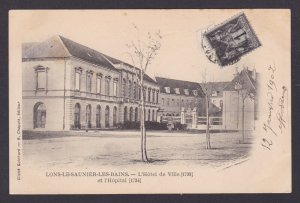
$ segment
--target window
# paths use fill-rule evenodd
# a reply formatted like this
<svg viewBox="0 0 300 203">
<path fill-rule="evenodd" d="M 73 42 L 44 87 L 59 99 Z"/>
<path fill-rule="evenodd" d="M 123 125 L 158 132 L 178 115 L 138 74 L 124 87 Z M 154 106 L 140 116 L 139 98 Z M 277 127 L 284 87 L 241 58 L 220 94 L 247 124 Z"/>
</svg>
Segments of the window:
<svg viewBox="0 0 300 203">
<path fill-rule="evenodd" d="M 198 96 L 198 91 L 197 90 L 193 90 L 193 92 L 194 96 Z"/>
<path fill-rule="evenodd" d="M 176 88 L 174 89 L 176 94 L 180 94 L 180 89 L 178 88 Z"/>
<path fill-rule="evenodd" d="M 110 89 L 110 81 L 111 77 L 110 76 L 106 76 L 105 81 L 105 94 L 108 95 L 109 95 Z"/>
<path fill-rule="evenodd" d="M 118 80 L 116 79 L 114 79 L 113 84 L 113 96 L 115 96 L 116 98 L 117 94 L 117 85 L 118 87 L 117 83 L 118 85 Z"/>
<path fill-rule="evenodd" d="M 134 82 L 133 89 L 133 98 L 136 99 L 137 99 L 137 87 L 136 82 Z"/>
<path fill-rule="evenodd" d="M 143 91 L 143 99 L 145 102 L 146 98 L 146 90 L 147 90 L 144 86 Z"/>
<path fill-rule="evenodd" d="M 148 101 L 151 102 L 151 88 L 148 88 Z"/>
<path fill-rule="evenodd" d="M 154 104 L 155 100 L 155 90 L 153 90 L 152 93 L 152 101 Z"/>
<path fill-rule="evenodd" d="M 123 79 L 123 96 L 125 99 L 126 95 L 126 81 L 127 80 Z"/>
<path fill-rule="evenodd" d="M 86 87 L 86 91 L 89 92 L 91 92 L 91 88 L 92 76 L 91 74 L 87 73 Z"/>
<path fill-rule="evenodd" d="M 163 97 L 162 100 L 162 105 L 165 105 L 165 101 Z"/>
<path fill-rule="evenodd" d="M 212 96 L 217 96 L 217 91 L 213 91 L 212 94 Z"/>
<path fill-rule="evenodd" d="M 75 90 L 80 90 L 80 78 L 81 74 L 78 72 L 76 72 L 75 75 Z"/>
<path fill-rule="evenodd" d="M 96 92 L 97 94 L 101 94 L 101 87 L 102 75 L 101 74 L 97 74 L 96 85 Z"/>
<path fill-rule="evenodd" d="M 37 89 L 41 89 L 41 90 L 46 88 L 46 72 L 44 71 L 38 71 L 37 74 Z"/>
<path fill-rule="evenodd" d="M 188 89 L 184 89 L 184 91 L 185 95 L 189 95 L 189 90 Z"/>
<path fill-rule="evenodd" d="M 132 83 L 129 79 L 128 88 L 128 98 L 131 98 L 132 97 L 131 93 L 132 87 Z"/>
<path fill-rule="evenodd" d="M 48 74 L 48 69 L 50 69 L 42 66 L 37 66 L 35 67 L 34 67 L 36 75 L 36 90 L 47 90 Z"/>
<path fill-rule="evenodd" d="M 176 104 L 175 103 L 174 99 L 172 99 L 172 103 L 171 104 L 172 106 Z"/>
<path fill-rule="evenodd" d="M 170 87 L 164 87 L 166 93 L 170 93 Z"/>
<path fill-rule="evenodd" d="M 168 107 L 170 104 L 170 100 L 171 99 L 167 98 L 167 103 Z"/>
<path fill-rule="evenodd" d="M 180 105 L 179 100 L 178 98 L 177 100 L 177 106 L 179 106 Z"/>
<path fill-rule="evenodd" d="M 76 91 L 80 91 L 81 85 L 80 86 L 81 80 L 82 69 L 81 67 L 77 67 L 76 69 L 75 67 L 75 89 Z"/>
<path fill-rule="evenodd" d="M 139 86 L 138 89 L 138 99 L 141 100 L 141 86 Z"/>
</svg>

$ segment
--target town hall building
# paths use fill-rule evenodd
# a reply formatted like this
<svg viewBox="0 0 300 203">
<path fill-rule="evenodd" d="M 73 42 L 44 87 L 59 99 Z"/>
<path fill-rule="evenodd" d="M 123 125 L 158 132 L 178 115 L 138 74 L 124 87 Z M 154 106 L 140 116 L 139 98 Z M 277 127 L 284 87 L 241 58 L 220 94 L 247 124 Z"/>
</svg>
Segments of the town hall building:
<svg viewBox="0 0 300 203">
<path fill-rule="evenodd" d="M 38 43 L 29 43 L 23 44 L 22 51 L 22 73 L 23 115 L 23 130 L 35 129 L 56 130 L 89 129 L 112 128 L 126 121 L 139 121 L 140 112 L 139 111 L 140 87 L 137 81 L 137 77 L 139 73 L 138 69 L 126 63 L 70 40 L 61 36 L 55 36 L 45 41 Z M 145 97 L 145 108 L 146 112 L 145 117 L 146 121 L 156 121 L 158 106 L 159 85 L 147 75 L 145 75 L 143 89 Z"/>
</svg>

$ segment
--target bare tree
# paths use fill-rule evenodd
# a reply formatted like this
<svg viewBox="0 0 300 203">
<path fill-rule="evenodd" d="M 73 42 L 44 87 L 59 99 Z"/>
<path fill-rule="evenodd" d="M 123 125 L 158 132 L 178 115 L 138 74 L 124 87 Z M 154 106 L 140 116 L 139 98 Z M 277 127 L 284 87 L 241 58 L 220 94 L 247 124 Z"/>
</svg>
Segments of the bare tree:
<svg viewBox="0 0 300 203">
<path fill-rule="evenodd" d="M 202 73 L 202 80 L 201 87 L 205 97 L 206 111 L 206 149 L 211 149 L 210 132 L 210 117 L 209 113 L 210 105 L 210 99 L 212 95 L 215 90 L 215 87 L 213 82 L 212 81 L 208 81 L 206 68 Z"/>
<path fill-rule="evenodd" d="M 255 92 L 255 87 L 252 88 L 246 85 L 246 81 L 241 77 L 238 77 L 237 81 L 235 83 L 235 88 L 238 93 L 238 99 L 241 98 L 242 102 L 242 138 L 241 143 L 244 143 L 245 141 L 245 117 L 245 100 L 248 98 L 253 101 L 255 100 L 255 96 L 256 90 Z M 245 69 L 241 71 L 247 71 L 247 69 Z M 243 72 L 239 73 L 242 74 L 243 74 Z"/>
<path fill-rule="evenodd" d="M 137 31 L 137 40 L 133 41 L 126 46 L 130 49 L 129 54 L 131 58 L 133 65 L 137 68 L 136 75 L 137 81 L 140 87 L 140 98 L 139 102 L 140 116 L 140 120 L 141 142 L 141 146 L 142 162 L 149 162 L 147 154 L 146 146 L 147 146 L 145 122 L 145 96 L 144 91 L 146 91 L 144 85 L 144 77 L 148 68 L 151 64 L 154 59 L 158 54 L 161 47 L 161 41 L 162 37 L 159 31 L 153 33 L 147 32 L 147 40 L 140 40 L 140 35 L 139 28 L 135 25 L 133 25 L 135 30 Z"/>
</svg>

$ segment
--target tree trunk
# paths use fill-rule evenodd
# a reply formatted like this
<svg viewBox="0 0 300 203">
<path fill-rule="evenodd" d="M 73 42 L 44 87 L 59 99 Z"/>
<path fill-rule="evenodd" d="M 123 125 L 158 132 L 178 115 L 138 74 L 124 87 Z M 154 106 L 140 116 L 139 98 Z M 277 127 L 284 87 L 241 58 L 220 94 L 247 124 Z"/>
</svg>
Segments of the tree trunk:
<svg viewBox="0 0 300 203">
<path fill-rule="evenodd" d="M 206 147 L 207 149 L 211 149 L 210 139 L 209 124 L 210 126 L 209 119 L 209 101 L 208 96 L 204 97 L 206 98 L 206 122 L 207 120 L 206 125 Z"/>
<path fill-rule="evenodd" d="M 145 107 L 144 98 L 143 81 L 143 74 L 141 70 L 141 100 L 140 111 L 141 109 L 140 121 L 141 139 L 141 145 L 142 161 L 145 162 L 149 162 L 147 155 L 146 144 L 146 137 L 145 120 Z"/>
<path fill-rule="evenodd" d="M 244 110 L 244 106 L 245 100 L 243 97 L 242 106 L 242 143 L 244 143 L 245 136 L 244 133 L 245 132 L 244 125 L 244 112 L 245 114 Z"/>
</svg>

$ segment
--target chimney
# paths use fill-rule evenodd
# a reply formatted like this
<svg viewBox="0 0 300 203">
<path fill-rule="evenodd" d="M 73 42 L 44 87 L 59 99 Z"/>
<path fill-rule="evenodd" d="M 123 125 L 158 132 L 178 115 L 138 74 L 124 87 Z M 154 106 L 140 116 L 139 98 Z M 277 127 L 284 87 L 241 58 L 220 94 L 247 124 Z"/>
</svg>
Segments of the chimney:
<svg viewBox="0 0 300 203">
<path fill-rule="evenodd" d="M 252 78 L 255 82 L 256 80 L 256 69 L 254 68 L 252 72 Z"/>
</svg>

